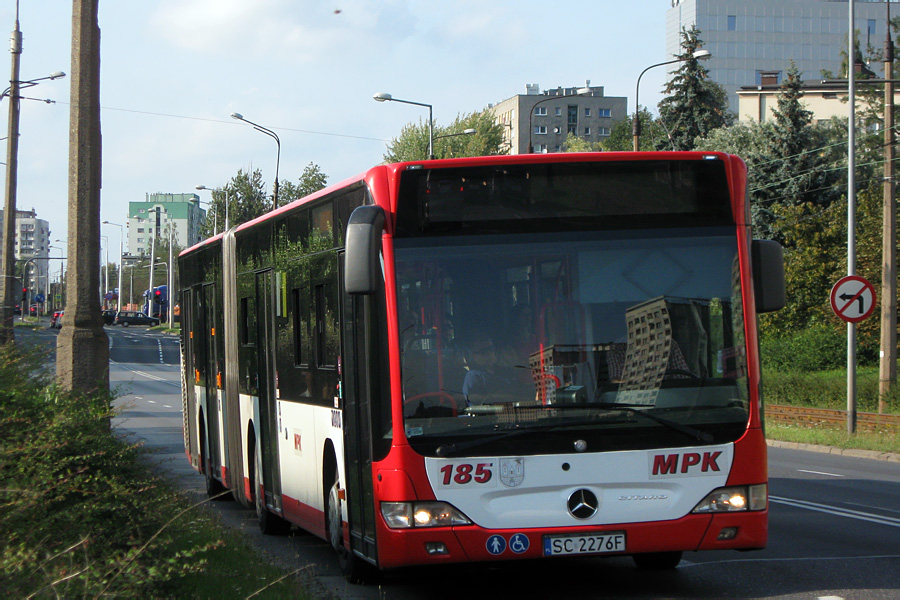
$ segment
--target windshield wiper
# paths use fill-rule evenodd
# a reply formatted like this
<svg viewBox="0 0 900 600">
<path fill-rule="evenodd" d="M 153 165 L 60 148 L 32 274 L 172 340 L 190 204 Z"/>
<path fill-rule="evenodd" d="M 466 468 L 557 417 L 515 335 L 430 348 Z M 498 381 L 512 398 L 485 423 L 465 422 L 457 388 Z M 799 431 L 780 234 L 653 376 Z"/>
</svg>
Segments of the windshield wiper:
<svg viewBox="0 0 900 600">
<path fill-rule="evenodd" d="M 657 415 L 651 412 L 646 405 L 636 404 L 606 402 L 604 403 L 595 403 L 564 405 L 557 405 L 553 408 L 598 408 L 611 410 L 621 410 L 632 414 L 639 415 L 677 431 L 705 443 L 713 443 L 714 437 L 708 433 L 695 428 Z"/>
<path fill-rule="evenodd" d="M 560 428 L 561 429 L 573 427 L 583 428 L 585 423 L 555 423 L 546 425 L 512 429 L 495 436 L 485 437 L 473 440 L 462 442 L 453 442 L 440 445 L 436 450 L 437 456 L 446 457 L 454 453 L 463 451 L 497 441 L 512 438 L 527 433 L 540 432 L 544 432 Z M 492 431 L 503 431 L 495 429 Z"/>
</svg>

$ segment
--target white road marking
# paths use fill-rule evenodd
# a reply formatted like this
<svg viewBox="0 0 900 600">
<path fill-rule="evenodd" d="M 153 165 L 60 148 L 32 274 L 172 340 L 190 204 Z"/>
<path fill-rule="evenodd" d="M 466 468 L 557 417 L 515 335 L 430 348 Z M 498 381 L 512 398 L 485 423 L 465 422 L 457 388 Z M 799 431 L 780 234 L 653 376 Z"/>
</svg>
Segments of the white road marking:
<svg viewBox="0 0 900 600">
<path fill-rule="evenodd" d="M 822 504 L 800 500 L 770 496 L 769 499 L 771 503 L 781 504 L 815 511 L 840 516 L 896 527 L 900 527 L 900 518 L 885 516 L 867 512 L 853 510 Z"/>
<path fill-rule="evenodd" d="M 838 477 L 844 477 L 844 475 L 825 472 L 816 471 L 810 470 L 805 470 L 802 469 L 797 471 L 800 472 L 827 476 Z"/>
</svg>

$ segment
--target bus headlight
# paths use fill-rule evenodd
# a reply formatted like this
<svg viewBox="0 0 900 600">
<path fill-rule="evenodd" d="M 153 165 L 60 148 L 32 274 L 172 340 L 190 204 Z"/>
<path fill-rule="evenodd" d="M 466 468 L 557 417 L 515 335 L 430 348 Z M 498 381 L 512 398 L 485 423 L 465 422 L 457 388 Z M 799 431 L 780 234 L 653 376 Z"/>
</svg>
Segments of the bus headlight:
<svg viewBox="0 0 900 600">
<path fill-rule="evenodd" d="M 709 494 L 693 509 L 692 513 L 709 513 L 764 510 L 767 505 L 767 484 L 762 484 L 747 486 L 738 486 L 718 488 Z"/>
<path fill-rule="evenodd" d="M 382 515 L 388 526 L 395 529 L 429 527 L 442 527 L 460 525 L 468 525 L 473 524 L 466 516 L 450 504 L 442 502 L 381 502 L 381 509 Z"/>
</svg>

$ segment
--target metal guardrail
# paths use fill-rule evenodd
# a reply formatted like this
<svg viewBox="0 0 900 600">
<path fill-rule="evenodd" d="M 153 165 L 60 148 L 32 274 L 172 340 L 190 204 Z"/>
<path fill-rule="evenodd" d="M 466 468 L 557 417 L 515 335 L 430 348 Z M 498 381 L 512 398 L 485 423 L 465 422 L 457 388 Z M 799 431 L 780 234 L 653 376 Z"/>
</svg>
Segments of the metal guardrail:
<svg viewBox="0 0 900 600">
<path fill-rule="evenodd" d="M 812 425 L 826 424 L 845 425 L 847 421 L 847 411 L 830 409 L 776 405 L 765 405 L 765 419 L 770 422 Z M 900 431 L 900 415 L 894 414 L 884 414 L 865 412 L 857 412 L 857 429 L 867 431 Z"/>
</svg>

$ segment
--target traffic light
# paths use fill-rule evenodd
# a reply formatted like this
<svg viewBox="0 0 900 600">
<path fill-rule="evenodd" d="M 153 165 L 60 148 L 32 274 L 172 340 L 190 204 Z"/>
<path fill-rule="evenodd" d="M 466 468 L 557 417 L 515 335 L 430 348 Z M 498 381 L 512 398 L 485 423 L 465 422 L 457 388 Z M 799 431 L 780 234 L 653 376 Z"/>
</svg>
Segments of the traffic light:
<svg viewBox="0 0 900 600">
<path fill-rule="evenodd" d="M 163 306 L 165 305 L 165 299 L 162 294 L 161 290 L 157 289 L 156 291 L 155 289 L 155 301 L 158 305 Z"/>
<path fill-rule="evenodd" d="M 27 298 L 27 294 L 28 290 L 27 287 L 23 287 L 22 291 L 22 295 L 21 300 L 23 303 L 25 302 Z"/>
</svg>

